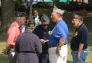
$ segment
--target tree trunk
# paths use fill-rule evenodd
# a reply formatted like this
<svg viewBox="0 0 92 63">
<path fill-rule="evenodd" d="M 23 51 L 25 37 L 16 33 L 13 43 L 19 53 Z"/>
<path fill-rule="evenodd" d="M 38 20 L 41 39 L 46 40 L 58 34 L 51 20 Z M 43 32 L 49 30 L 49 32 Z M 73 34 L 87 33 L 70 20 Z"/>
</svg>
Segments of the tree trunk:
<svg viewBox="0 0 92 63">
<path fill-rule="evenodd" d="M 1 30 L 0 31 L 2 32 L 6 31 L 12 21 L 14 21 L 15 13 L 15 5 L 13 1 L 14 0 L 2 0 L 1 9 L 1 20 L 2 22 L 1 26 Z"/>
<path fill-rule="evenodd" d="M 32 4 L 33 0 L 30 0 L 31 4 L 30 2 L 30 20 L 32 17 Z"/>
</svg>

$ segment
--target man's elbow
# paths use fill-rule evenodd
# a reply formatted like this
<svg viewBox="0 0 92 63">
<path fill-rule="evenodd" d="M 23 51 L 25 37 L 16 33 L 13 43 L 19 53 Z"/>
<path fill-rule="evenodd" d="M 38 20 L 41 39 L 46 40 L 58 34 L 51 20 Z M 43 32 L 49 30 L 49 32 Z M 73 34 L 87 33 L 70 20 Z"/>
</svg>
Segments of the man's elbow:
<svg viewBox="0 0 92 63">
<path fill-rule="evenodd" d="M 66 37 L 61 38 L 59 41 L 59 42 L 63 44 L 64 44 L 64 43 L 66 39 Z"/>
</svg>

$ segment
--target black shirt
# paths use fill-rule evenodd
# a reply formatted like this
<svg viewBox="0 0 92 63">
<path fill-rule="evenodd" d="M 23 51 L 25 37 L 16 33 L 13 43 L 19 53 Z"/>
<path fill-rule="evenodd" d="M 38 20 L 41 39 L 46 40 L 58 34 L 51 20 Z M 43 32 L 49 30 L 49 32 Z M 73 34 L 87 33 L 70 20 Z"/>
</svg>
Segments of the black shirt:
<svg viewBox="0 0 92 63">
<path fill-rule="evenodd" d="M 75 51 L 78 51 L 79 45 L 81 43 L 85 44 L 84 45 L 83 49 L 86 49 L 88 45 L 88 32 L 87 27 L 83 24 L 78 28 L 76 28 L 74 35 L 72 38 L 71 43 L 71 49 Z"/>
<path fill-rule="evenodd" d="M 50 24 L 47 29 L 43 29 L 42 25 L 37 26 L 34 30 L 33 33 L 37 35 L 40 39 L 49 40 L 50 34 L 48 33 L 52 31 L 51 30 L 53 29 Z M 42 50 L 43 52 L 41 53 L 48 53 L 48 42 L 44 43 L 46 44 L 42 44 Z"/>
</svg>

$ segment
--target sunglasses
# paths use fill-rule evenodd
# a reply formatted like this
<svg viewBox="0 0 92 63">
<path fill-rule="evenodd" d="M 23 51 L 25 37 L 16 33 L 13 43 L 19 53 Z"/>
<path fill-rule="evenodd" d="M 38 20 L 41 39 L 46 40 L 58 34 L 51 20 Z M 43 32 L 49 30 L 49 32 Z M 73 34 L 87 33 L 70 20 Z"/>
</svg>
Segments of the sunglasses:
<svg viewBox="0 0 92 63">
<path fill-rule="evenodd" d="M 50 24 L 42 24 L 42 26 L 48 26 Z"/>
</svg>

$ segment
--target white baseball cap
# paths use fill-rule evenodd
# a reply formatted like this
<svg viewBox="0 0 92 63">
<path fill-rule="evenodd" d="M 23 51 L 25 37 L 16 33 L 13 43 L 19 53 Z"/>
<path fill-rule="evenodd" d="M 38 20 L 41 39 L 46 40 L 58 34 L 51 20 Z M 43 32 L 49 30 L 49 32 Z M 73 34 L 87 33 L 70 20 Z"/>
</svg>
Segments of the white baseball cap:
<svg viewBox="0 0 92 63">
<path fill-rule="evenodd" d="M 63 15 L 64 14 L 64 10 L 58 9 L 56 6 L 54 9 L 53 7 L 53 12 L 59 13 L 59 14 Z"/>
</svg>

